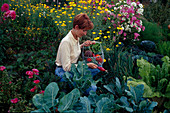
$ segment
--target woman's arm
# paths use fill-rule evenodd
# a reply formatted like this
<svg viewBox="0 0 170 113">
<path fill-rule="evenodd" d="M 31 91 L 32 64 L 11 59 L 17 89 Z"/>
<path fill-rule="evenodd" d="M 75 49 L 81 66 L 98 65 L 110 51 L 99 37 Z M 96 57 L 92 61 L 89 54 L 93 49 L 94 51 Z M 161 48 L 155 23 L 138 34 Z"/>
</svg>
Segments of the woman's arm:
<svg viewBox="0 0 170 113">
<path fill-rule="evenodd" d="M 94 42 L 96 41 L 92 41 L 88 40 L 86 41 L 82 44 L 80 45 L 81 49 L 83 46 L 89 46 L 96 43 Z"/>
</svg>

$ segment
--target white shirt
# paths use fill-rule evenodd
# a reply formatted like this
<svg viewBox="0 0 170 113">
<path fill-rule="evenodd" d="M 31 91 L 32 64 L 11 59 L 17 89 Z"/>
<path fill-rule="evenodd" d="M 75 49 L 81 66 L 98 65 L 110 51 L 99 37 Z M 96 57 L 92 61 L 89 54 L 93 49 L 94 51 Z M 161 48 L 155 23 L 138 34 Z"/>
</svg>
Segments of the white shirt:
<svg viewBox="0 0 170 113">
<path fill-rule="evenodd" d="M 79 41 L 79 37 L 78 40 L 75 39 L 72 34 L 71 31 L 62 39 L 58 49 L 57 56 L 55 62 L 57 66 L 62 66 L 62 68 L 66 71 L 70 71 L 71 67 L 72 62 L 73 63 L 77 63 L 77 61 L 81 52 Z"/>
</svg>

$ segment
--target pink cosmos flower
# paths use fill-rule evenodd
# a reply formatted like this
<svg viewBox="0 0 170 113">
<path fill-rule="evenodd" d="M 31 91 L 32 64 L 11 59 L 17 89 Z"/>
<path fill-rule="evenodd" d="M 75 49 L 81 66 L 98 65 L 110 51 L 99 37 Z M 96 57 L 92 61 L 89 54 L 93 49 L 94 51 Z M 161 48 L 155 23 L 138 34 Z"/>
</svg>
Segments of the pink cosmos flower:
<svg viewBox="0 0 170 113">
<path fill-rule="evenodd" d="M 16 99 L 11 99 L 11 103 L 17 103 L 18 102 L 18 98 L 14 98 Z"/>
<path fill-rule="evenodd" d="M 34 73 L 31 71 L 26 71 L 26 74 L 29 75 L 29 78 L 33 78 Z"/>
<path fill-rule="evenodd" d="M 7 68 L 4 66 L 0 66 L 0 71 L 2 71 Z"/>
<path fill-rule="evenodd" d="M 124 37 L 125 36 L 128 34 L 124 33 Z"/>
<path fill-rule="evenodd" d="M 1 11 L 4 12 L 8 11 L 9 9 L 9 5 L 6 3 L 4 3 L 1 8 Z"/>
<path fill-rule="evenodd" d="M 145 26 L 143 26 L 142 29 L 143 32 L 145 30 Z"/>
<path fill-rule="evenodd" d="M 134 33 L 134 39 L 137 39 L 138 36 L 141 36 L 137 33 Z"/>
<path fill-rule="evenodd" d="M 37 75 L 39 75 L 39 70 L 37 69 L 32 69 L 33 73 Z"/>
<path fill-rule="evenodd" d="M 44 94 L 44 93 L 43 89 L 40 93 L 40 94 Z"/>
<path fill-rule="evenodd" d="M 131 5 L 129 4 L 131 4 L 131 0 L 127 0 L 127 4 Z"/>
<path fill-rule="evenodd" d="M 34 83 L 37 84 L 41 81 L 39 80 L 34 80 Z"/>
</svg>

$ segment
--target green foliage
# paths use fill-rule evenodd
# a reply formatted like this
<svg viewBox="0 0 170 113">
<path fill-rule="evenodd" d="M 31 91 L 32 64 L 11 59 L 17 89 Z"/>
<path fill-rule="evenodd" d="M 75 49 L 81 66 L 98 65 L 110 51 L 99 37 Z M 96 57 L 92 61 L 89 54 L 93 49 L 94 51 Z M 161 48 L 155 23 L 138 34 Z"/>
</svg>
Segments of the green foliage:
<svg viewBox="0 0 170 113">
<path fill-rule="evenodd" d="M 163 1 L 159 0 L 158 1 L 154 3 L 155 2 L 153 2 L 148 5 L 147 4 L 145 8 L 144 6 L 144 17 L 149 21 L 154 23 L 158 23 L 162 25 L 163 24 L 165 23 L 163 22 L 169 21 L 169 17 L 170 13 L 169 8 L 170 10 L 169 6 L 170 6 L 169 2 L 170 2 L 169 0 L 167 0 L 167 2 L 164 6 L 161 2 Z"/>
<path fill-rule="evenodd" d="M 105 69 L 109 71 L 108 80 L 108 81 L 112 80 L 110 78 L 118 77 L 119 79 L 123 80 L 122 76 L 135 76 L 137 79 L 137 72 L 134 71 L 134 64 L 132 58 L 132 54 L 125 50 L 123 49 L 125 48 L 121 48 L 121 46 L 119 47 L 114 47 L 109 51 L 106 50 L 104 51 L 105 55 L 106 63 L 103 65 Z"/>
<path fill-rule="evenodd" d="M 58 83 L 52 82 L 46 87 L 44 94 L 38 94 L 34 95 L 34 98 L 33 96 L 32 100 L 34 104 L 34 105 L 39 109 L 31 112 L 51 112 L 50 109 L 50 108 L 54 108 L 53 109 L 52 111 L 56 111 L 56 107 L 54 106 L 58 105 L 58 111 L 61 112 L 68 112 L 68 110 L 71 110 L 73 106 L 77 101 L 80 96 L 80 93 L 78 89 L 75 89 L 73 90 L 69 93 L 63 97 L 59 100 L 58 97 L 56 100 L 57 93 L 58 95 L 59 88 L 57 84 Z"/>
<path fill-rule="evenodd" d="M 165 56 L 169 56 L 170 58 L 170 50 L 169 52 L 170 48 L 170 41 L 160 41 L 157 45 L 157 51 L 161 54 Z"/>
<path fill-rule="evenodd" d="M 140 39 L 143 40 L 149 40 L 154 42 L 157 43 L 164 39 L 163 32 L 163 31 L 159 25 L 155 23 L 152 23 L 146 20 L 144 21 L 143 22 L 144 27 L 145 25 L 145 30 L 144 31 L 140 31 L 142 32 L 140 33 L 142 38 Z"/>
<path fill-rule="evenodd" d="M 90 70 L 88 70 L 88 66 L 86 65 L 85 61 L 79 61 L 77 66 L 76 68 L 75 64 L 72 64 L 71 69 L 71 71 L 69 72 L 67 72 L 64 74 L 67 79 L 71 85 L 75 88 L 78 88 L 80 91 L 82 93 L 91 86 L 93 85 L 93 86 L 97 84 L 98 81 L 95 81 L 91 78 L 93 78 L 91 74 Z"/>
<path fill-rule="evenodd" d="M 155 66 L 152 64 L 143 59 L 139 60 L 138 58 L 137 63 L 137 64 L 139 68 L 139 74 L 142 78 L 142 79 L 150 88 L 146 88 L 149 90 L 147 91 L 146 89 L 146 93 L 145 96 L 148 97 L 164 97 L 169 98 L 168 93 L 169 95 L 169 88 L 168 90 L 169 86 L 168 87 L 169 83 L 170 80 L 169 79 L 170 73 L 169 75 L 170 63 L 169 58 L 170 57 L 166 56 L 162 58 L 163 63 L 161 68 L 160 65 Z M 148 93 L 149 92 L 151 93 Z"/>
<path fill-rule="evenodd" d="M 127 84 L 120 84 L 120 82 L 118 78 L 117 77 L 115 83 L 110 84 L 106 85 L 104 85 L 105 88 L 115 96 L 117 100 L 116 99 L 116 103 L 120 110 L 120 108 L 121 108 L 128 112 L 152 112 L 153 108 L 158 105 L 157 104 L 156 102 L 150 102 L 147 100 L 143 99 L 144 87 L 144 85 L 142 84 L 138 85 L 134 87 L 130 86 L 130 91 L 129 88 L 125 85 Z"/>
</svg>

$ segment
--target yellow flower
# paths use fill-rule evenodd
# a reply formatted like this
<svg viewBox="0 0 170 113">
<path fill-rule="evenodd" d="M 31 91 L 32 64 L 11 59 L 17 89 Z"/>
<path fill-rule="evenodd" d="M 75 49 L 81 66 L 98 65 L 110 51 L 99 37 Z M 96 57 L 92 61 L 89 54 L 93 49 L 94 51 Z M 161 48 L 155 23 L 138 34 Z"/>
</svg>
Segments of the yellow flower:
<svg viewBox="0 0 170 113">
<path fill-rule="evenodd" d="M 118 27 L 117 28 L 118 30 L 122 30 L 124 28 Z"/>
<path fill-rule="evenodd" d="M 105 62 L 106 62 L 106 59 L 102 60 Z"/>
<path fill-rule="evenodd" d="M 101 37 L 97 37 L 95 38 L 93 39 L 96 40 L 97 40 Z"/>
<path fill-rule="evenodd" d="M 107 36 L 104 36 L 104 38 L 107 38 Z"/>
<path fill-rule="evenodd" d="M 118 14 L 118 16 L 121 16 L 121 14 Z"/>
<path fill-rule="evenodd" d="M 119 47 L 117 44 L 116 47 Z"/>
<path fill-rule="evenodd" d="M 87 7 L 84 7 L 84 9 L 87 9 Z"/>
<path fill-rule="evenodd" d="M 120 44 L 121 44 L 121 42 L 117 43 Z"/>
<path fill-rule="evenodd" d="M 110 31 L 107 31 L 107 33 L 110 33 Z"/>
<path fill-rule="evenodd" d="M 110 49 L 108 48 L 105 49 L 108 51 L 110 51 Z"/>
<path fill-rule="evenodd" d="M 64 23 L 62 23 L 61 26 L 66 26 L 66 24 Z"/>
<path fill-rule="evenodd" d="M 115 31 L 112 32 L 115 33 Z"/>
<path fill-rule="evenodd" d="M 40 28 L 37 28 L 37 30 L 40 30 Z"/>
<path fill-rule="evenodd" d="M 95 19 L 95 17 L 92 18 Z"/>
<path fill-rule="evenodd" d="M 56 24 L 58 21 L 55 21 Z"/>
<path fill-rule="evenodd" d="M 96 34 L 96 32 L 92 32 L 92 34 Z"/>
</svg>

